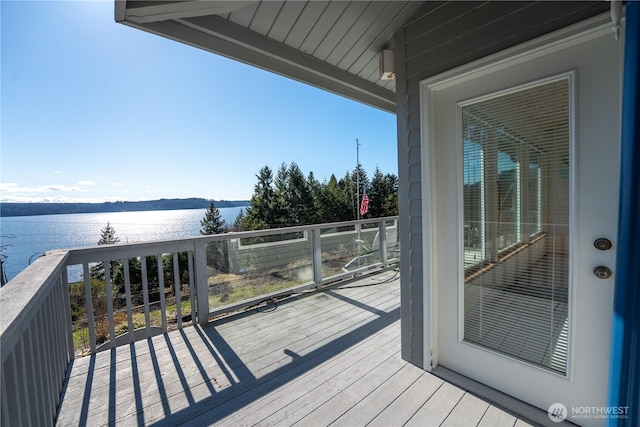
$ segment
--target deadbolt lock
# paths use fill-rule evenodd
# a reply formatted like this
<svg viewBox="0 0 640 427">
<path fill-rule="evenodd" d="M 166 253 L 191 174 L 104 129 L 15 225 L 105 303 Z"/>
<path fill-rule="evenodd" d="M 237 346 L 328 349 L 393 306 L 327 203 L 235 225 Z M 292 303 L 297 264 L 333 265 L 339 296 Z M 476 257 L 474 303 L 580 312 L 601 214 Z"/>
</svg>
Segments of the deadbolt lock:
<svg viewBox="0 0 640 427">
<path fill-rule="evenodd" d="M 605 238 L 599 238 L 594 241 L 594 245 L 597 249 L 605 251 L 605 250 L 609 250 L 612 246 L 612 244 L 610 240 Z"/>
<path fill-rule="evenodd" d="M 610 268 L 603 266 L 599 266 L 595 268 L 593 272 L 596 277 L 600 279 L 607 279 L 611 277 L 612 276 L 612 272 Z"/>
</svg>

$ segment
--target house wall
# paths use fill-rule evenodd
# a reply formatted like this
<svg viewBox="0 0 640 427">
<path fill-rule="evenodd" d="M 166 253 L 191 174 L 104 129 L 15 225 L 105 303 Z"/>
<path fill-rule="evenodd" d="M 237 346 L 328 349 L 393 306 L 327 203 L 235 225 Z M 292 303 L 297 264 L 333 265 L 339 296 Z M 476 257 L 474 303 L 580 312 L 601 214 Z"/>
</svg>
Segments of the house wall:
<svg viewBox="0 0 640 427">
<path fill-rule="evenodd" d="M 422 209 L 421 118 L 419 88 L 420 81 L 465 64 L 608 11 L 609 2 L 453 2 L 428 2 L 410 18 L 395 35 L 396 65 L 396 101 L 398 136 L 399 188 L 400 217 L 399 222 L 401 249 L 400 265 L 401 275 L 401 298 L 402 358 L 425 369 L 423 321 L 425 317 L 423 286 Z"/>
</svg>

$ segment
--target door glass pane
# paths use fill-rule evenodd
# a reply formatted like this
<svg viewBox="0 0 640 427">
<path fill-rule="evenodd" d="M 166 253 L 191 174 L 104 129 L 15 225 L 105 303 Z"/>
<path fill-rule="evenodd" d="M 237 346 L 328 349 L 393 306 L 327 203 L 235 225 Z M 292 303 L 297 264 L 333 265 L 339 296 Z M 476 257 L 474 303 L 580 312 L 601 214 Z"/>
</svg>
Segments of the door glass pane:
<svg viewBox="0 0 640 427">
<path fill-rule="evenodd" d="M 570 145 L 569 86 L 568 78 L 555 81 L 467 104 L 462 107 L 463 182 L 464 290 L 464 340 L 557 372 L 566 373 L 569 325 L 568 316 L 569 202 L 569 149 Z"/>
</svg>

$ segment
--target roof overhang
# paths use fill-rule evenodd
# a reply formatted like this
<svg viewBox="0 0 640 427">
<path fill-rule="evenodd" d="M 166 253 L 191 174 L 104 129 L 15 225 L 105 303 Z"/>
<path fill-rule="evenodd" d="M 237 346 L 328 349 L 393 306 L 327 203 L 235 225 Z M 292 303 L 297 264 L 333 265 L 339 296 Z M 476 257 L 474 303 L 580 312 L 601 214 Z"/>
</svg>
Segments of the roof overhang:
<svg viewBox="0 0 640 427">
<path fill-rule="evenodd" d="M 200 1 L 196 0 L 178 1 L 148 1 L 116 0 L 115 18 L 117 22 L 177 41 L 309 84 L 389 112 L 395 112 L 395 80 L 380 80 L 379 58 L 383 49 L 393 47 L 393 36 L 424 2 L 418 1 L 383 1 L 379 2 L 345 1 Z"/>
</svg>

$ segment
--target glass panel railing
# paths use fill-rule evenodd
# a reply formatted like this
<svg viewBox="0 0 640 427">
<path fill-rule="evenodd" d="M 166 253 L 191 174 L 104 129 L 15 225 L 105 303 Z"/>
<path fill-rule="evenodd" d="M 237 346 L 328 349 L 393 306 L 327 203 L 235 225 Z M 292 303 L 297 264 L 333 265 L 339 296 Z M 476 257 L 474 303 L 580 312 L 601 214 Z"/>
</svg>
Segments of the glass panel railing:
<svg viewBox="0 0 640 427">
<path fill-rule="evenodd" d="M 358 256 L 358 250 L 356 226 L 353 224 L 347 227 L 329 227 L 321 229 L 321 247 L 322 271 L 323 277 L 334 277 L 344 272 L 348 263 Z"/>
<path fill-rule="evenodd" d="M 369 223 L 362 223 L 360 229 L 353 238 L 354 257 L 344 266 L 343 271 L 353 271 L 361 268 L 370 266 L 381 262 L 382 258 L 380 249 L 379 222 L 373 222 Z"/>
<path fill-rule="evenodd" d="M 385 243 L 386 241 L 387 259 L 388 262 L 398 262 L 400 255 L 400 247 L 398 229 L 398 222 L 395 218 L 391 220 L 387 220 L 385 224 L 386 236 Z"/>
<path fill-rule="evenodd" d="M 81 268 L 81 276 L 69 274 L 70 312 L 73 323 L 73 337 L 77 354 L 93 352 L 145 338 L 194 322 L 205 323 L 211 315 L 252 306 L 263 300 L 291 294 L 307 288 L 319 287 L 359 272 L 397 262 L 399 251 L 397 218 L 304 226 L 287 229 L 263 230 L 196 237 L 192 239 L 120 245 L 108 245 L 71 251 L 66 269 Z"/>
<path fill-rule="evenodd" d="M 258 237 L 234 238 L 224 241 L 212 242 L 207 245 L 207 266 L 209 301 L 209 310 L 232 304 L 303 284 L 313 282 L 311 239 L 308 232 L 279 232 Z"/>
</svg>

